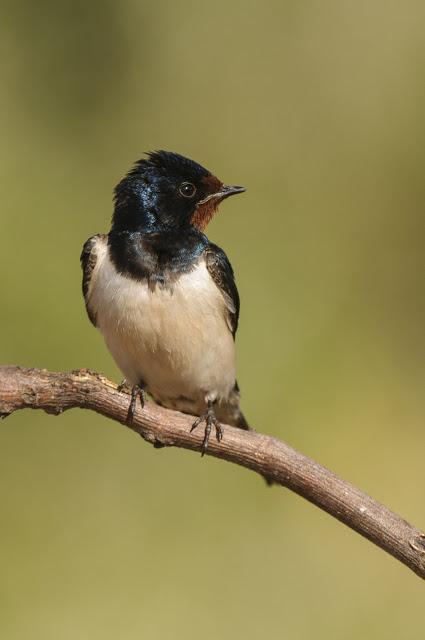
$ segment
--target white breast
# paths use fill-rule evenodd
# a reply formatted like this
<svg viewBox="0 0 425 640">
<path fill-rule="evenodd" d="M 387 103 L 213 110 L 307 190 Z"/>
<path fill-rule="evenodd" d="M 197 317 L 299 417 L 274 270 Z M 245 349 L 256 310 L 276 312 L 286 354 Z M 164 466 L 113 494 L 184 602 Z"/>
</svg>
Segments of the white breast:
<svg viewBox="0 0 425 640">
<path fill-rule="evenodd" d="M 91 279 L 88 295 L 89 306 L 95 314 L 98 326 L 112 355 L 128 382 L 135 384 L 144 381 L 153 397 L 167 406 L 174 406 L 172 400 L 181 397 L 185 397 L 203 405 L 207 399 L 226 400 L 235 384 L 235 351 L 233 338 L 226 321 L 226 311 L 224 298 L 212 279 L 202 258 L 191 272 L 181 275 L 171 289 L 158 285 L 152 290 L 144 283 L 119 274 L 109 257 L 107 245 L 99 243 L 97 247 L 97 261 Z"/>
</svg>

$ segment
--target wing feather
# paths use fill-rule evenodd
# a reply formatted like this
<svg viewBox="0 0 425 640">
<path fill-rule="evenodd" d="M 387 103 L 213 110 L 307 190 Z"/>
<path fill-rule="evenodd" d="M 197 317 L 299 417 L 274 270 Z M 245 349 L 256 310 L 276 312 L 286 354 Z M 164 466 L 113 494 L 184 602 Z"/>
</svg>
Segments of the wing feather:
<svg viewBox="0 0 425 640">
<path fill-rule="evenodd" d="M 97 234 L 87 240 L 84 244 L 80 259 L 83 272 L 82 289 L 87 313 L 90 320 L 95 327 L 96 325 L 96 314 L 90 309 L 89 300 L 89 295 L 91 279 L 97 263 L 97 253 L 96 248 L 99 242 L 104 243 L 107 237 L 106 234 Z"/>
<path fill-rule="evenodd" d="M 213 243 L 209 243 L 205 250 L 206 266 L 212 278 L 224 297 L 227 310 L 227 321 L 234 338 L 238 325 L 240 303 L 239 296 L 235 281 L 232 267 L 224 251 L 219 247 Z"/>
</svg>

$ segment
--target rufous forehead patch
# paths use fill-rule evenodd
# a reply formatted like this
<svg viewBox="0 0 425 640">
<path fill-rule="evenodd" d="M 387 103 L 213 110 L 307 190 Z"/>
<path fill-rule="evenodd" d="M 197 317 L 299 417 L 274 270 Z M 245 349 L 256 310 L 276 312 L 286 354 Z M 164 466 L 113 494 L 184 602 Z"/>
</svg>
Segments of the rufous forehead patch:
<svg viewBox="0 0 425 640">
<path fill-rule="evenodd" d="M 209 193 L 214 193 L 219 192 L 221 188 L 223 183 L 216 177 L 211 174 L 207 176 L 202 178 L 201 182 L 205 185 L 206 188 Z"/>
</svg>

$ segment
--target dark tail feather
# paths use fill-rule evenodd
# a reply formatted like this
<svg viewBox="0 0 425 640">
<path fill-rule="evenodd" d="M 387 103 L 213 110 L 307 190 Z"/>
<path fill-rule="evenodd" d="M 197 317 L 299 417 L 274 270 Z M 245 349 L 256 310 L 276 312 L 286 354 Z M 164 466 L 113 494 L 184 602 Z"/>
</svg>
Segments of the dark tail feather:
<svg viewBox="0 0 425 640">
<path fill-rule="evenodd" d="M 241 412 L 239 408 L 238 410 L 236 419 L 234 427 L 235 426 L 241 429 L 247 430 L 251 430 L 251 428 L 247 422 L 242 412 Z"/>
<path fill-rule="evenodd" d="M 245 418 L 239 407 L 239 398 L 237 395 L 237 403 L 232 402 L 226 405 L 227 406 L 222 406 L 217 417 L 224 423 L 247 431 L 252 430 Z M 267 485 L 270 486 L 277 484 L 274 480 L 264 474 L 263 477 Z"/>
<path fill-rule="evenodd" d="M 251 428 L 247 422 L 243 414 L 239 408 L 239 413 L 238 417 L 237 424 L 234 425 L 238 427 L 245 430 L 251 430 Z M 269 477 L 265 475 L 261 476 L 263 477 L 267 485 L 270 486 L 277 484 L 274 480 Z"/>
</svg>

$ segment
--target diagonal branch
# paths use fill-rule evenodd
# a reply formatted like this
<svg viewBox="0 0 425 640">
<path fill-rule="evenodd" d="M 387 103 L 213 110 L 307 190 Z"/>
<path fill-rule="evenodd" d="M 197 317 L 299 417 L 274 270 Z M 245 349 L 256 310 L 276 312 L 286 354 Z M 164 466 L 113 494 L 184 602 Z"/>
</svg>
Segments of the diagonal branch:
<svg viewBox="0 0 425 640">
<path fill-rule="evenodd" d="M 425 534 L 420 531 L 379 503 L 317 463 L 277 439 L 252 431 L 247 432 L 226 425 L 222 443 L 211 440 L 207 454 L 233 462 L 257 472 L 294 491 L 359 533 L 406 565 L 421 577 L 425 579 Z M 51 372 L 40 369 L 27 369 L 14 366 L 2 366 L 0 370 L 0 416 L 5 417 L 17 410 L 27 408 L 42 409 L 49 413 L 58 414 L 68 409 L 77 407 L 92 410 L 125 425 L 129 404 L 129 396 L 118 390 L 115 384 L 98 374 L 85 369 L 65 373 Z M 131 428 L 154 446 L 174 446 L 199 451 L 202 443 L 202 434 L 189 432 L 193 418 L 183 414 L 162 408 L 149 402 L 143 410 L 137 409 Z"/>
</svg>

